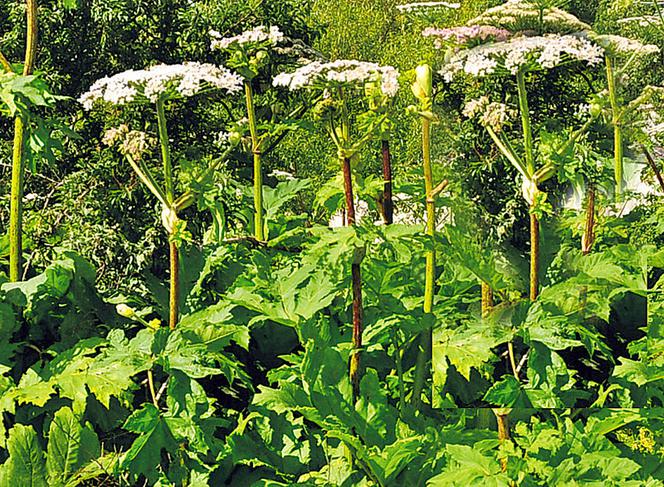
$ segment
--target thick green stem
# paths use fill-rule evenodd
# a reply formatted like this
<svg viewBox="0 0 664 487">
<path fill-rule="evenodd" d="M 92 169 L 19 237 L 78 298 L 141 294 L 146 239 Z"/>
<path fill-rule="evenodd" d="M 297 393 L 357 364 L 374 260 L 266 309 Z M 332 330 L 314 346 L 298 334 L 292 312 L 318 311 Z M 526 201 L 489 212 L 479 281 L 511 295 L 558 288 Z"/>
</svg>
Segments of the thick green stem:
<svg viewBox="0 0 664 487">
<path fill-rule="evenodd" d="M 24 182 L 23 151 L 23 142 L 25 130 L 23 120 L 20 116 L 15 119 L 12 165 L 12 178 L 10 202 L 10 223 L 9 227 L 10 257 L 9 278 L 13 283 L 21 280 L 22 256 L 22 205 Z"/>
<path fill-rule="evenodd" d="M 525 80 L 525 74 L 523 70 L 519 70 L 516 77 L 521 118 L 524 141 L 524 145 L 526 166 L 530 177 L 535 173 L 535 166 L 533 140 L 530 117 Z"/>
<path fill-rule="evenodd" d="M 494 305 L 493 292 L 489 284 L 483 281 L 481 283 L 481 314 L 482 318 L 487 318 L 489 315 Z"/>
<path fill-rule="evenodd" d="M 431 144 L 431 121 L 423 116 L 422 123 L 422 138 L 423 160 L 426 200 L 426 213 L 427 217 L 426 228 L 426 234 L 433 239 L 435 231 L 435 200 L 430 148 Z M 421 397 L 425 382 L 430 373 L 432 354 L 432 330 L 428 330 L 421 333 L 415 373 L 412 401 L 414 406 L 418 407 L 421 403 Z M 435 275 L 435 249 L 431 241 L 431 248 L 426 253 L 425 276 L 425 288 L 423 310 L 425 314 L 431 314 L 433 310 Z"/>
<path fill-rule="evenodd" d="M 166 191 L 166 199 L 169 204 L 173 202 L 174 198 L 174 190 L 172 170 L 172 166 L 170 148 L 165 112 L 165 101 L 161 98 L 159 98 L 156 104 L 160 145 L 163 167 L 164 182 Z"/>
<path fill-rule="evenodd" d="M 610 57 L 605 56 L 606 64 L 607 81 L 609 94 L 609 98 L 612 114 L 612 122 L 614 133 L 614 166 L 615 188 L 616 195 L 622 194 L 623 180 L 623 161 L 624 157 L 623 150 L 623 139 L 620 109 L 618 99 L 617 85 L 612 61 Z"/>
<path fill-rule="evenodd" d="M 15 120 L 12 160 L 12 182 L 10 200 L 9 244 L 10 248 L 9 277 L 10 281 L 15 282 L 21 280 L 22 256 L 23 251 L 22 238 L 22 203 L 24 187 L 24 141 L 26 125 L 26 120 L 19 116 Z M 27 30 L 26 45 L 23 75 L 30 75 L 33 71 L 36 54 L 37 42 L 37 5 L 36 0 L 26 0 Z M 5 58 L 3 65 L 6 70 L 8 63 Z"/>
<path fill-rule="evenodd" d="M 388 139 L 383 139 L 381 143 L 382 162 L 384 186 L 383 195 L 383 216 L 386 224 L 393 224 L 393 213 L 394 209 L 393 205 L 392 186 L 392 171 L 390 145 Z"/>
<path fill-rule="evenodd" d="M 532 132 L 525 80 L 525 74 L 522 69 L 517 74 L 517 83 L 519 103 L 524 141 L 524 145 L 526 165 L 529 179 L 535 174 L 535 163 Z M 530 262 L 530 286 L 529 293 L 530 299 L 534 301 L 538 297 L 539 285 L 538 275 L 539 269 L 539 222 L 534 212 L 534 208 L 530 207 L 530 239 L 531 243 Z"/>
<path fill-rule="evenodd" d="M 398 388 L 399 392 L 399 413 L 403 412 L 405 405 L 405 386 L 404 381 L 403 366 L 402 351 L 398 341 L 397 333 L 393 329 L 392 334 L 392 339 L 394 348 L 396 369 L 397 371 Z"/>
<path fill-rule="evenodd" d="M 250 80 L 245 80 L 244 85 L 249 128 L 251 137 L 253 161 L 254 206 L 254 216 L 255 236 L 258 241 L 265 241 L 263 210 L 263 190 L 261 152 L 260 142 L 258 136 L 256 118 L 253 97 L 253 91 Z"/>
<path fill-rule="evenodd" d="M 170 260 L 170 278 L 169 301 L 169 327 L 171 330 L 175 329 L 178 321 L 179 288 L 179 252 L 176 242 L 172 241 L 169 242 Z"/>
<path fill-rule="evenodd" d="M 174 196 L 174 189 L 170 148 L 165 113 L 164 101 L 161 97 L 156 103 L 158 122 L 159 138 L 162 158 L 165 187 L 165 193 L 166 201 L 169 206 L 169 212 L 175 212 L 175 208 L 173 208 Z M 179 257 L 177 245 L 172 234 L 175 228 L 168 228 L 169 232 L 170 275 L 169 298 L 169 329 L 175 329 L 178 319 L 179 289 Z M 168 222 L 172 224 L 176 222 Z"/>
</svg>

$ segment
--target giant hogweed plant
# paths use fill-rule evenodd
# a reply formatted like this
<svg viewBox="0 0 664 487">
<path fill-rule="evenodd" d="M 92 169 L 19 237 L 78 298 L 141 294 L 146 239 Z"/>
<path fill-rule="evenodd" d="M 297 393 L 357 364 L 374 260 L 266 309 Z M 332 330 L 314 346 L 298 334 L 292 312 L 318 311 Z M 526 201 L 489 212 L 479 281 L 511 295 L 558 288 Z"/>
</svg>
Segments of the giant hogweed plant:
<svg viewBox="0 0 664 487">
<path fill-rule="evenodd" d="M 449 81 L 462 74 L 479 77 L 494 76 L 515 77 L 517 91 L 518 107 L 522 131 L 522 143 L 517 151 L 514 142 L 508 139 L 503 129 L 516 111 L 504 103 L 493 101 L 486 97 L 470 101 L 464 109 L 465 116 L 477 118 L 502 154 L 521 175 L 523 196 L 530 208 L 530 238 L 531 242 L 529 295 L 531 300 L 536 300 L 539 289 L 539 247 L 540 219 L 550 206 L 546 201 L 546 194 L 540 190 L 540 185 L 555 175 L 557 162 L 571 149 L 580 136 L 588 130 L 593 122 L 592 117 L 581 127 L 570 132 L 569 138 L 544 160 L 536 150 L 529 105 L 526 79 L 529 73 L 548 70 L 562 64 L 577 62 L 595 65 L 601 61 L 602 49 L 579 36 L 547 34 L 542 36 L 519 36 L 496 42 L 491 42 L 496 35 L 485 34 L 480 26 L 474 35 L 465 37 L 466 42 L 483 38 L 489 41 L 457 51 L 448 59 L 440 73 Z M 445 33 L 439 33 L 438 38 L 445 38 Z M 502 36 L 510 35 L 503 31 Z"/>
<path fill-rule="evenodd" d="M 161 220 L 169 236 L 170 270 L 169 307 L 169 328 L 174 329 L 178 320 L 179 292 L 179 243 L 186 237 L 185 228 L 186 223 L 179 218 L 179 213 L 196 201 L 192 188 L 177 196 L 177 175 L 174 171 L 167 125 L 166 108 L 169 103 L 212 89 L 224 90 L 228 95 L 241 91 L 242 83 L 241 78 L 227 69 L 209 64 L 188 62 L 180 65 L 158 65 L 142 70 L 131 70 L 98 80 L 79 100 L 87 110 L 98 104 L 105 105 L 147 104 L 153 107 L 156 113 L 162 168 L 161 180 L 157 179 L 142 157 L 149 147 L 149 137 L 143 132 L 132 130 L 125 126 L 113 129 L 107 133 L 105 139 L 108 144 L 117 146 L 141 181 L 158 200 L 162 207 Z M 223 155 L 202 172 L 198 179 L 202 181 L 212 174 L 230 152 L 232 143 Z"/>
<path fill-rule="evenodd" d="M 278 55 L 288 51 L 284 46 L 286 38 L 276 25 L 269 27 L 259 26 L 253 29 L 232 37 L 223 37 L 218 31 L 211 31 L 212 42 L 211 46 L 213 50 L 224 51 L 228 56 L 226 65 L 236 71 L 242 78 L 243 82 L 247 122 L 250 139 L 250 146 L 253 162 L 254 235 L 257 240 L 264 241 L 268 238 L 264 219 L 263 156 L 274 149 L 287 130 L 294 128 L 297 124 L 292 121 L 293 117 L 300 115 L 306 110 L 304 105 L 298 107 L 282 121 L 275 120 L 281 108 L 275 105 L 270 107 L 271 115 L 270 120 L 260 120 L 256 104 L 255 85 L 259 77 Z"/>
<path fill-rule="evenodd" d="M 395 96 L 399 87 L 397 70 L 389 66 L 382 66 L 372 63 L 349 60 L 341 60 L 328 63 L 313 62 L 298 69 L 292 73 L 283 73 L 274 78 L 274 86 L 285 86 L 292 90 L 306 89 L 322 98 L 314 108 L 316 114 L 325 126 L 336 147 L 343 177 L 346 218 L 347 225 L 353 226 L 357 224 L 353 186 L 352 161 L 365 144 L 384 131 L 382 128 L 388 120 L 388 115 L 384 110 L 375 110 L 386 102 L 376 104 L 375 99 L 383 100 Z M 353 397 L 358 397 L 361 377 L 362 323 L 362 279 L 360 266 L 365 252 L 364 248 L 355 248 L 351 270 L 352 274 L 353 316 L 353 351 L 350 364 L 350 375 L 353 393 Z M 364 112 L 352 113 L 353 101 L 363 102 L 369 103 Z"/>
</svg>

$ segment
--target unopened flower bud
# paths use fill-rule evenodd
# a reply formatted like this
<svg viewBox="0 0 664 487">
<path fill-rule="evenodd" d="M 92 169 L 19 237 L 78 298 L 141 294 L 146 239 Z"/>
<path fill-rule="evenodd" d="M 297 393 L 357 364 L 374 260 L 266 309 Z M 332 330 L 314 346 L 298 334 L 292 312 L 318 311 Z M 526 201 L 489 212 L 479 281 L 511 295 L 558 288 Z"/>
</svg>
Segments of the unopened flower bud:
<svg viewBox="0 0 664 487">
<path fill-rule="evenodd" d="M 155 318 L 156 319 L 153 319 L 147 323 L 147 327 L 153 330 L 158 330 L 161 326 L 161 322 L 159 319 Z"/>
<path fill-rule="evenodd" d="M 135 310 L 125 304 L 118 304 L 116 307 L 116 312 L 120 315 L 126 318 L 133 318 L 135 315 Z"/>
<path fill-rule="evenodd" d="M 421 65 L 415 68 L 416 79 L 411 88 L 414 95 L 421 101 L 431 98 L 432 92 L 432 68 L 428 65 Z"/>
</svg>

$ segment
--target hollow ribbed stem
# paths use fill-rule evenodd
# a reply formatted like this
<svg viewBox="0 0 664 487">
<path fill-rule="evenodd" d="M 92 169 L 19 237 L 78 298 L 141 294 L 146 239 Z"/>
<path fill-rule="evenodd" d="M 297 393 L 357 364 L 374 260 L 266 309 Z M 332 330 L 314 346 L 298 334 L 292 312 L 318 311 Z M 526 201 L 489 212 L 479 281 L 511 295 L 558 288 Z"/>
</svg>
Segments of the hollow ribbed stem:
<svg viewBox="0 0 664 487">
<path fill-rule="evenodd" d="M 393 205 L 392 186 L 392 175 L 391 154 L 389 141 L 387 139 L 383 139 L 381 144 L 382 164 L 384 185 L 383 198 L 383 216 L 386 224 L 393 224 L 393 213 L 394 209 Z"/>
<path fill-rule="evenodd" d="M 165 103 L 164 99 L 160 97 L 156 103 L 156 107 L 158 122 L 158 128 L 161 154 L 162 158 L 164 180 L 167 203 L 172 203 L 174 199 L 174 190 L 170 146 L 165 113 Z"/>
<path fill-rule="evenodd" d="M 179 287 L 179 252 L 176 242 L 169 242 L 170 264 L 170 278 L 169 301 L 169 329 L 175 329 L 178 321 Z"/>
<path fill-rule="evenodd" d="M 22 256 L 23 251 L 22 238 L 22 214 L 23 210 L 22 203 L 24 187 L 24 143 L 26 120 L 19 116 L 15 119 L 12 158 L 12 176 L 10 200 L 9 242 L 10 246 L 9 265 L 9 279 L 13 282 L 21 280 Z M 36 0 L 26 0 L 27 20 L 27 32 L 25 56 L 23 74 L 28 75 L 33 72 L 37 43 L 37 5 Z M 5 64 L 4 69 L 8 69 Z"/>
<path fill-rule="evenodd" d="M 612 122 L 614 134 L 614 166 L 615 188 L 616 195 L 622 194 L 623 178 L 623 161 L 624 157 L 623 150 L 623 137 L 620 116 L 620 109 L 618 100 L 617 85 L 612 61 L 610 57 L 605 56 L 606 65 L 607 81 L 609 94 L 609 98 L 612 114 Z"/>
<path fill-rule="evenodd" d="M 265 241 L 263 210 L 263 191 L 261 151 L 257 128 L 253 92 L 250 80 L 245 80 L 244 84 L 247 113 L 252 146 L 253 163 L 254 205 L 254 223 L 255 229 L 254 233 L 257 240 Z"/>
<path fill-rule="evenodd" d="M 422 117 L 422 143 L 426 201 L 426 213 L 427 217 L 426 228 L 426 234 L 433 239 L 435 230 L 435 199 L 433 193 L 434 188 L 430 149 L 431 143 L 431 122 L 428 118 Z M 430 367 L 432 356 L 432 330 L 427 330 L 421 334 L 415 372 L 412 401 L 414 406 L 418 407 L 421 403 L 421 397 L 425 382 L 430 373 Z M 425 314 L 431 314 L 433 309 L 435 276 L 435 250 L 431 241 L 431 249 L 427 251 L 425 259 L 425 289 L 423 310 Z"/>
<path fill-rule="evenodd" d="M 169 140 L 166 122 L 164 100 L 159 98 L 156 105 L 158 122 L 159 139 L 162 158 L 166 201 L 171 207 L 174 200 L 174 189 L 170 148 Z M 169 300 L 169 329 L 175 329 L 178 319 L 179 291 L 179 253 L 176 242 L 173 239 L 173 235 L 169 233 L 169 251 L 170 273 Z M 169 208 L 169 211 L 175 212 L 175 208 Z M 174 229 L 170 228 L 171 233 Z"/>
</svg>

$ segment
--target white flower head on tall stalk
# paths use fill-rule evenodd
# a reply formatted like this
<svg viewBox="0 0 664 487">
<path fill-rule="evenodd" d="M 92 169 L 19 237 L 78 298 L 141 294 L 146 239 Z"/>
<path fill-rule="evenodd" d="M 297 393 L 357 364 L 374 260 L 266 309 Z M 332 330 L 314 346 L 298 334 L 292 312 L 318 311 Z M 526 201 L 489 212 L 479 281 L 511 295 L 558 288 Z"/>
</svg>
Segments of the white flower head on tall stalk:
<svg viewBox="0 0 664 487">
<path fill-rule="evenodd" d="M 471 47 L 476 44 L 489 42 L 491 41 L 498 42 L 505 41 L 511 37 L 511 33 L 505 29 L 501 29 L 491 26 L 462 26 L 442 29 L 430 27 L 422 31 L 422 36 L 433 38 L 434 42 L 436 48 L 440 49 L 446 46 L 463 47 Z"/>
<path fill-rule="evenodd" d="M 590 30 L 590 26 L 571 14 L 555 7 L 540 7 L 533 2 L 520 0 L 511 0 L 503 4 L 489 9 L 468 22 L 468 25 L 488 25 L 508 30 L 512 32 L 534 32 L 539 34 L 548 33 L 567 34 Z"/>
<path fill-rule="evenodd" d="M 367 83 L 379 82 L 383 94 L 391 98 L 395 96 L 399 88 L 399 73 L 396 68 L 389 66 L 382 66 L 375 63 L 352 60 L 339 60 L 327 63 L 313 62 L 299 68 L 291 73 L 281 73 L 274 78 L 273 85 L 286 87 L 293 91 L 303 89 L 319 89 L 323 91 L 350 85 L 357 87 L 364 87 Z"/>
<path fill-rule="evenodd" d="M 607 53 L 613 56 L 621 56 L 625 57 L 634 55 L 639 56 L 650 56 L 661 52 L 658 46 L 650 44 L 644 44 L 637 40 L 615 35 L 598 34 L 590 32 L 587 37 L 606 50 Z"/>
<path fill-rule="evenodd" d="M 79 101 L 86 110 L 91 110 L 96 102 L 104 102 L 109 104 L 120 105 L 135 102 L 146 102 L 155 103 L 160 99 L 174 99 L 193 96 L 205 89 L 211 88 L 224 90 L 228 93 L 234 93 L 240 91 L 242 87 L 242 79 L 236 74 L 222 67 L 195 62 L 186 62 L 182 64 L 170 65 L 162 64 L 141 70 L 128 70 L 110 77 L 103 78 L 95 82 L 87 92 L 80 96 Z"/>
<path fill-rule="evenodd" d="M 535 36 L 531 37 L 521 36 L 506 41 L 481 45 L 468 49 L 462 50 L 452 55 L 440 72 L 447 81 L 451 80 L 457 75 L 463 73 L 474 76 L 483 76 L 496 75 L 508 73 L 514 75 L 521 71 L 534 71 L 548 69 L 571 62 L 584 62 L 590 65 L 596 65 L 602 62 L 604 50 L 583 37 L 572 35 L 562 35 L 548 34 L 543 36 Z"/>
<path fill-rule="evenodd" d="M 471 100 L 465 106 L 462 113 L 467 117 L 471 119 L 477 118 L 481 124 L 491 129 L 496 133 L 502 132 L 503 128 L 511 122 L 517 115 L 517 111 L 509 107 L 505 104 L 496 102 L 491 102 L 487 96 L 483 96 L 478 99 Z"/>
<path fill-rule="evenodd" d="M 224 37 L 218 32 L 212 29 L 209 33 L 212 38 L 211 47 L 214 50 L 225 50 L 230 48 L 235 45 L 236 46 L 254 45 L 261 44 L 276 45 L 282 42 L 286 38 L 279 28 L 275 26 L 266 27 L 261 25 L 235 36 L 228 37 Z"/>
<path fill-rule="evenodd" d="M 433 1 L 431 2 L 417 2 L 399 5 L 398 4 L 396 8 L 401 12 L 407 13 L 420 11 L 424 10 L 447 9 L 459 9 L 462 5 L 459 3 L 454 3 L 442 1 Z"/>
</svg>

